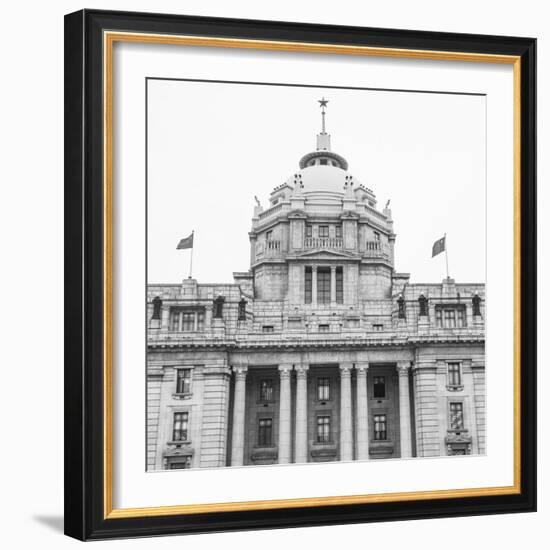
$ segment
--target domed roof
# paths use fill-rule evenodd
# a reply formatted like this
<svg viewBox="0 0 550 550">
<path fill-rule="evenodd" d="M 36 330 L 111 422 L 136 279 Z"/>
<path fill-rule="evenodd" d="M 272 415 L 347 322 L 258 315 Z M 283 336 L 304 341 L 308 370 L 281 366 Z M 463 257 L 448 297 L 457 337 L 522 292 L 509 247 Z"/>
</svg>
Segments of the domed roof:
<svg viewBox="0 0 550 550">
<path fill-rule="evenodd" d="M 317 193 L 329 193 L 344 196 L 348 184 L 353 184 L 352 188 L 357 188 L 360 184 L 351 174 L 341 168 L 330 165 L 321 165 L 318 164 L 309 166 L 300 170 L 294 174 L 287 180 L 286 184 L 294 188 L 298 187 L 305 196 Z"/>
</svg>

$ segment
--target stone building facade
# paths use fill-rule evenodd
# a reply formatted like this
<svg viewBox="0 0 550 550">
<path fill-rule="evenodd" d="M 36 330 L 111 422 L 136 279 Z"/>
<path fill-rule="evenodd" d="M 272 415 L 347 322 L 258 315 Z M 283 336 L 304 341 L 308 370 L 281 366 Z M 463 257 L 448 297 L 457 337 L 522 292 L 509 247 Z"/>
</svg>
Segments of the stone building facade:
<svg viewBox="0 0 550 550">
<path fill-rule="evenodd" d="M 190 278 L 179 284 L 148 284 L 147 337 L 147 464 L 149 470 L 436 456 L 485 453 L 485 413 L 484 284 L 459 284 L 447 277 L 441 284 L 410 284 L 408 274 L 394 271 L 394 227 L 390 208 L 378 209 L 375 195 L 349 172 L 346 159 L 331 151 L 330 136 L 325 130 L 323 112 L 323 130 L 317 137 L 317 149 L 301 158 L 297 171 L 271 193 L 269 208 L 255 207 L 250 234 L 250 270 L 236 273 L 232 284 L 201 284 Z"/>
</svg>

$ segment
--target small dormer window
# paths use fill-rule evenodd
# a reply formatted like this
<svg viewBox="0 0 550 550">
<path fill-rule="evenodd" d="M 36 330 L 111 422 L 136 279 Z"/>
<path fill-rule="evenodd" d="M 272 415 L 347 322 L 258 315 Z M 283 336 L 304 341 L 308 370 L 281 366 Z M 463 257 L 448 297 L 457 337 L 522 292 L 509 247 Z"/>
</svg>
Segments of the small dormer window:
<svg viewBox="0 0 550 550">
<path fill-rule="evenodd" d="M 320 159 L 320 165 L 326 165 L 328 164 L 328 160 L 326 159 Z"/>
</svg>

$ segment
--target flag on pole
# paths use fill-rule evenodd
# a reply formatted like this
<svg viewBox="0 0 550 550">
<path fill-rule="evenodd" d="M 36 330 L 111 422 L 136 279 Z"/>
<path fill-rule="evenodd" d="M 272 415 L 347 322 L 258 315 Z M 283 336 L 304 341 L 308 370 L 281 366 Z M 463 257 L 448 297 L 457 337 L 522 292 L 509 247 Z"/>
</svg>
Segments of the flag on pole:
<svg viewBox="0 0 550 550">
<path fill-rule="evenodd" d="M 194 232 L 192 232 L 189 236 L 180 240 L 177 246 L 177 249 L 188 249 L 193 248 L 193 244 Z"/>
<path fill-rule="evenodd" d="M 434 242 L 432 249 L 432 257 L 434 257 L 442 252 L 446 250 L 446 238 L 445 236 Z"/>
</svg>

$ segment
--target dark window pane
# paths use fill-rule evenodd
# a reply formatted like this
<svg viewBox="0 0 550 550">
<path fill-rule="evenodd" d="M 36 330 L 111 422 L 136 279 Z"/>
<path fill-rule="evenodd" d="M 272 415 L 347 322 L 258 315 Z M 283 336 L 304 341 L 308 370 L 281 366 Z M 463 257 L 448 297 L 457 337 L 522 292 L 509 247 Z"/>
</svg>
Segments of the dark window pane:
<svg viewBox="0 0 550 550">
<path fill-rule="evenodd" d="M 452 430 L 456 430 L 463 429 L 464 425 L 463 416 L 463 404 L 460 402 L 450 403 L 450 426 Z"/>
<path fill-rule="evenodd" d="M 172 441 L 187 441 L 188 437 L 188 412 L 174 412 L 174 419 L 173 434 Z"/>
<path fill-rule="evenodd" d="M 386 415 L 384 414 L 382 415 L 374 415 L 374 440 L 387 440 L 387 432 Z"/>
<path fill-rule="evenodd" d="M 306 267 L 305 270 L 305 303 L 307 304 L 311 304 L 312 302 L 312 268 L 310 267 Z"/>
<path fill-rule="evenodd" d="M 448 381 L 449 385 L 456 386 L 461 385 L 461 381 L 460 364 L 458 363 L 448 363 Z"/>
<path fill-rule="evenodd" d="M 321 401 L 325 401 L 330 399 L 330 378 L 326 377 L 321 377 L 317 379 L 317 399 Z"/>
<path fill-rule="evenodd" d="M 338 267 L 335 274 L 336 276 L 336 302 L 342 304 L 343 302 L 343 269 L 342 267 Z"/>
<path fill-rule="evenodd" d="M 318 268 L 317 273 L 317 299 L 318 303 L 323 304 L 330 304 L 330 282 L 331 274 L 330 269 L 326 268 Z"/>
<path fill-rule="evenodd" d="M 319 238 L 328 238 L 329 234 L 329 227 L 324 225 L 320 226 L 319 227 Z"/>
<path fill-rule="evenodd" d="M 258 436 L 258 444 L 261 446 L 272 446 L 272 419 L 270 418 L 259 419 Z"/>
<path fill-rule="evenodd" d="M 375 376 L 373 381 L 374 397 L 377 398 L 385 398 L 386 394 L 385 377 L 381 376 Z"/>
<path fill-rule="evenodd" d="M 260 381 L 260 401 L 271 401 L 273 398 L 273 379 L 265 379 Z"/>
<path fill-rule="evenodd" d="M 317 443 L 330 443 L 330 416 L 317 416 Z"/>
<path fill-rule="evenodd" d="M 177 384 L 176 393 L 190 393 L 191 369 L 177 369 Z"/>
</svg>

